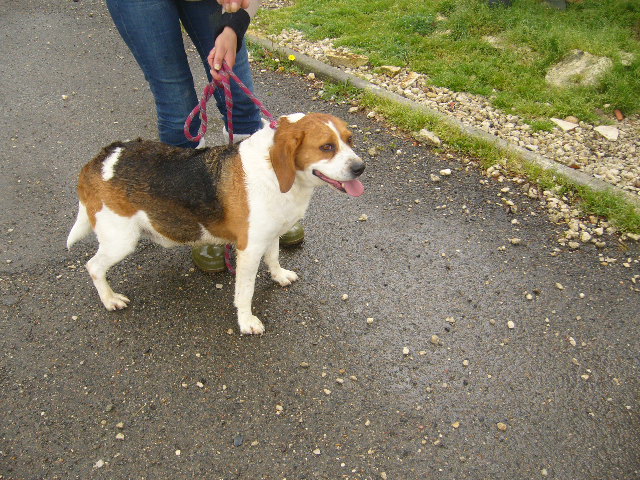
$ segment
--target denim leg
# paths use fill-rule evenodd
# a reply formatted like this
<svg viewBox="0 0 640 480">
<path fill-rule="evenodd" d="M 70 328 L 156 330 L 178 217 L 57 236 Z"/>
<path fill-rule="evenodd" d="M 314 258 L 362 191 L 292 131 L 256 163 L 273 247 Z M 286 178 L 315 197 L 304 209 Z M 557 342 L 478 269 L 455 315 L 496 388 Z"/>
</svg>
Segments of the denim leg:
<svg viewBox="0 0 640 480">
<path fill-rule="evenodd" d="M 184 122 L 198 101 L 182 38 L 179 11 L 175 0 L 106 0 L 107 5 L 114 22 L 123 39 L 128 46 L 142 70 L 153 94 L 157 110 L 159 138 L 165 143 L 185 147 L 195 147 L 195 143 L 187 140 L 183 132 Z M 192 134 L 196 134 L 200 124 L 199 117 L 192 122 Z"/>
<path fill-rule="evenodd" d="M 214 34 L 221 15 L 221 9 L 215 0 L 206 0 L 195 2 L 184 0 L 178 0 L 178 6 L 181 20 L 200 56 L 210 82 L 210 67 L 207 61 L 207 57 L 215 42 Z M 233 101 L 233 114 L 234 134 L 251 134 L 262 128 L 261 115 L 260 110 L 232 79 L 231 86 Z M 243 45 L 237 54 L 234 72 L 247 87 L 253 92 L 254 88 L 246 44 L 243 40 Z M 227 126 L 226 106 L 223 92 L 220 88 L 215 91 L 216 103 L 224 121 Z"/>
</svg>

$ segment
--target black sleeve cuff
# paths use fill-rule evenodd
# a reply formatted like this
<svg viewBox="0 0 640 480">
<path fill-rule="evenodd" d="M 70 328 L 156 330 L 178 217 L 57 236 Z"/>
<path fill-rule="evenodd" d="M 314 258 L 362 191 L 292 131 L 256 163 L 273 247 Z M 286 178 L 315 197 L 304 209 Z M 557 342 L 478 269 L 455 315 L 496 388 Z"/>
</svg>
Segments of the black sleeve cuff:
<svg viewBox="0 0 640 480">
<path fill-rule="evenodd" d="M 217 38 L 227 26 L 233 29 L 237 36 L 237 52 L 242 46 L 242 42 L 251 20 L 247 10 L 241 9 L 234 13 L 223 13 L 221 16 L 221 21 L 215 33 L 215 38 Z"/>
</svg>

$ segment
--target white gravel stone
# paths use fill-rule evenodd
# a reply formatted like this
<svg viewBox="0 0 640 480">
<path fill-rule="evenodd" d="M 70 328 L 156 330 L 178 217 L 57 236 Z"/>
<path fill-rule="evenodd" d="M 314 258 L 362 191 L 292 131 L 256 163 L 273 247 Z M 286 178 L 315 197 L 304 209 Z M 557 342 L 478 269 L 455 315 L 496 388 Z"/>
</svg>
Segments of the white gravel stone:
<svg viewBox="0 0 640 480">
<path fill-rule="evenodd" d="M 551 118 L 551 121 L 557 125 L 564 131 L 570 131 L 578 127 L 578 124 L 559 119 L 555 118 Z"/>
<path fill-rule="evenodd" d="M 605 138 L 610 141 L 614 141 L 618 140 L 619 135 L 619 131 L 616 127 L 608 126 L 598 126 L 593 129 Z"/>
</svg>

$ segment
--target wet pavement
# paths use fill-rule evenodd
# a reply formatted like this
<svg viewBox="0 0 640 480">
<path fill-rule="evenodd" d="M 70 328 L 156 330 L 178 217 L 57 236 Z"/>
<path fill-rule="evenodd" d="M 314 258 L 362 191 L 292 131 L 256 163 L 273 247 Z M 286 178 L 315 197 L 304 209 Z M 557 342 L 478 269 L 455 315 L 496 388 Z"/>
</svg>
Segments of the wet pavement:
<svg viewBox="0 0 640 480">
<path fill-rule="evenodd" d="M 311 111 L 333 112 L 353 126 L 357 150 L 367 162 L 364 197 L 352 198 L 326 187 L 317 191 L 305 220 L 306 240 L 302 247 L 282 252 L 282 265 L 298 272 L 301 281 L 283 290 L 261 268 L 253 308 L 266 324 L 265 336 L 250 337 L 237 334 L 231 274 L 208 275 L 193 269 L 187 247 L 169 250 L 147 243 L 110 272 L 111 283 L 133 300 L 121 313 L 104 311 L 83 265 L 97 247 L 92 237 L 66 251 L 65 240 L 76 213 L 75 183 L 80 167 L 105 145 L 117 139 L 157 137 L 151 97 L 142 76 L 99 1 L 56 1 L 43 6 L 33 0 L 0 7 L 3 109 L 0 152 L 0 413 L 0 479 L 187 479 L 425 479 L 631 479 L 640 477 L 638 399 L 640 296 L 640 252 L 637 244 L 623 244 L 610 236 L 603 252 L 590 246 L 552 256 L 561 227 L 551 224 L 538 200 L 527 197 L 517 183 L 489 180 L 462 158 L 415 145 L 410 138 L 345 106 L 317 100 L 318 91 L 304 79 L 255 68 L 257 95 L 275 115 Z M 435 183 L 430 176 L 445 168 L 452 172 Z M 513 201 L 518 211 L 504 209 L 504 196 Z M 616 262 L 600 263 L 600 253 Z"/>
</svg>

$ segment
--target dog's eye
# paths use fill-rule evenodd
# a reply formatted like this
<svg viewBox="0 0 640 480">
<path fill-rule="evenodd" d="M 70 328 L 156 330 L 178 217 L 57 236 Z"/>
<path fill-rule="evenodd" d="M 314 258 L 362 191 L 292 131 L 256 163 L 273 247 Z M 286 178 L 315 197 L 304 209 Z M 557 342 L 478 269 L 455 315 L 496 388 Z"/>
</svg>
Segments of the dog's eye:
<svg viewBox="0 0 640 480">
<path fill-rule="evenodd" d="M 353 144 L 353 140 L 352 136 L 350 136 L 346 139 L 346 143 L 350 146 L 354 145 Z"/>
<path fill-rule="evenodd" d="M 323 151 L 327 152 L 331 152 L 335 150 L 335 145 L 331 143 L 328 143 L 323 145 L 319 148 Z"/>
</svg>

